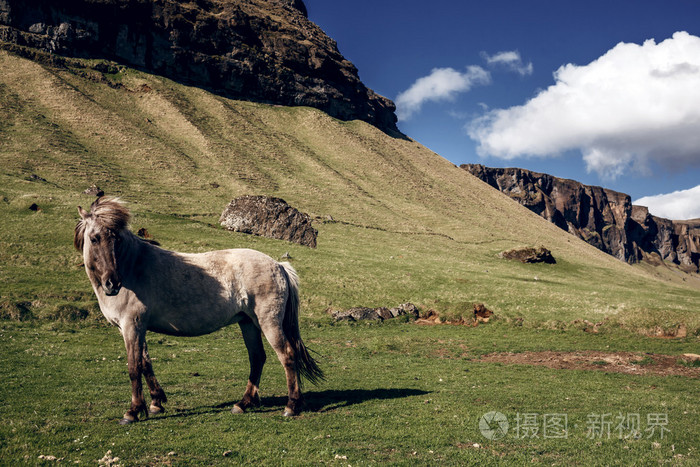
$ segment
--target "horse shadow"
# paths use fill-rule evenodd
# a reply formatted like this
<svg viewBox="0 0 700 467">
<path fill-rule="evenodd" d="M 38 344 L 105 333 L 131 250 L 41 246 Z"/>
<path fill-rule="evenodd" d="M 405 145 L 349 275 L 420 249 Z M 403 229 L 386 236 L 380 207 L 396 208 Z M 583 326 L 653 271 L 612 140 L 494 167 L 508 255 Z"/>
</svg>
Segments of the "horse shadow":
<svg viewBox="0 0 700 467">
<path fill-rule="evenodd" d="M 378 388 L 376 389 L 359 389 L 337 390 L 309 391 L 304 393 L 304 405 L 303 412 L 320 413 L 328 412 L 373 400 L 385 400 L 405 398 L 430 394 L 430 391 L 407 388 Z M 185 417 L 209 413 L 217 413 L 230 410 L 237 401 L 231 401 L 208 406 L 202 406 L 190 409 L 179 410 L 175 413 L 160 415 L 156 417 L 160 419 Z M 287 395 L 283 396 L 275 396 L 261 397 L 261 407 L 250 409 L 250 413 L 266 413 L 282 411 L 287 402 Z"/>
</svg>

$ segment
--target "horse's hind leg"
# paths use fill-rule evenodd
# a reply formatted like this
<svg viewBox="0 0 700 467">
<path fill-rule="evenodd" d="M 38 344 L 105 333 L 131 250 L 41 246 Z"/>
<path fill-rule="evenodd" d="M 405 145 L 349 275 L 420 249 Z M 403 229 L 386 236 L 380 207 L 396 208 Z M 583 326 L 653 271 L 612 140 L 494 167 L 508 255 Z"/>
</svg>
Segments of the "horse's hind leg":
<svg viewBox="0 0 700 467">
<path fill-rule="evenodd" d="M 266 357 L 260 330 L 251 319 L 247 317 L 239 323 L 247 350 L 249 355 L 250 371 L 248 382 L 244 395 L 241 401 L 235 404 L 232 410 L 233 413 L 243 413 L 247 408 L 260 405 L 260 401 L 258 391 L 263 367 Z"/>
<path fill-rule="evenodd" d="M 263 327 L 263 333 L 275 351 L 285 371 L 288 389 L 288 402 L 285 408 L 284 416 L 293 416 L 299 414 L 303 404 L 303 400 L 300 388 L 299 379 L 294 358 L 295 353 L 292 347 L 282 331 L 281 327 L 271 327 Z"/>
<path fill-rule="evenodd" d="M 142 355 L 142 363 L 143 373 L 151 395 L 151 403 L 149 409 L 149 414 L 156 414 L 164 412 L 165 410 L 162 405 L 163 403 L 167 402 L 167 398 L 164 392 L 160 386 L 154 374 L 151 361 L 148 353 L 146 341 L 144 339 L 144 345 Z"/>
</svg>

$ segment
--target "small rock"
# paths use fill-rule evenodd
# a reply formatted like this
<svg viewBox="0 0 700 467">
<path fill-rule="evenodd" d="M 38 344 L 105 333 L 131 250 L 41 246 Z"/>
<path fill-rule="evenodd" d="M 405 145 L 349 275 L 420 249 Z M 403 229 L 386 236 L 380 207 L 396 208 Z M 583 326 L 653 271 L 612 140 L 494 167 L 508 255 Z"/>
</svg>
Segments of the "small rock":
<svg viewBox="0 0 700 467">
<path fill-rule="evenodd" d="M 36 212 L 40 210 L 40 209 L 36 203 L 33 203 L 29 208 L 29 210 Z"/>
<path fill-rule="evenodd" d="M 27 179 L 28 181 L 39 182 L 47 182 L 47 180 L 41 177 L 36 174 L 31 174 Z"/>
<path fill-rule="evenodd" d="M 405 304 L 401 304 L 398 308 L 404 312 L 400 314 L 407 314 L 412 315 L 417 318 L 419 316 L 419 312 L 417 308 L 414 304 L 410 303 L 403 303 Z"/>
<path fill-rule="evenodd" d="M 232 455 L 232 450 L 228 450 L 223 452 L 223 457 L 227 457 Z"/>
<path fill-rule="evenodd" d="M 90 187 L 83 191 L 83 194 L 99 197 L 105 196 L 104 195 L 104 191 L 95 185 L 97 184 L 92 184 Z"/>
<path fill-rule="evenodd" d="M 392 313 L 388 308 L 384 307 L 379 307 L 381 308 L 376 308 L 374 311 L 378 314 L 380 318 L 384 320 L 386 319 L 390 319 L 394 317 Z"/>
<path fill-rule="evenodd" d="M 344 311 L 338 311 L 332 312 L 333 318 L 337 321 L 350 321 L 373 320 L 380 320 L 382 319 L 376 311 L 370 308 L 364 307 L 357 307 Z"/>
</svg>

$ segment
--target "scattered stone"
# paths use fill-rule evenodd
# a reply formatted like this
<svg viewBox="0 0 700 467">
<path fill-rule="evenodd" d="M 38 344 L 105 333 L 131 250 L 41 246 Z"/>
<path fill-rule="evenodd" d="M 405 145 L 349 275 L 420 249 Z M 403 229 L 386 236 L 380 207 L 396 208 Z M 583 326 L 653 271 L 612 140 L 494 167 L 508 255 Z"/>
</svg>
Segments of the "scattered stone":
<svg viewBox="0 0 700 467">
<path fill-rule="evenodd" d="M 289 252 L 285 252 L 281 257 L 281 259 L 286 260 L 292 259 L 292 257 Z"/>
<path fill-rule="evenodd" d="M 92 184 L 90 187 L 83 191 L 83 195 L 84 194 L 92 196 L 101 197 L 105 194 L 103 190 L 99 188 L 96 184 Z"/>
<path fill-rule="evenodd" d="M 414 304 L 410 303 L 411 302 L 402 304 L 397 308 L 397 312 L 399 316 L 407 314 L 412 316 L 416 318 L 419 316 L 419 310 Z M 393 308 L 391 311 L 392 315 L 394 314 Z"/>
<path fill-rule="evenodd" d="M 390 319 L 394 317 L 394 316 L 388 308 L 384 307 L 379 307 L 381 308 L 377 308 L 374 310 L 382 320 Z"/>
<path fill-rule="evenodd" d="M 682 356 L 685 357 L 694 361 L 696 361 L 700 360 L 700 354 L 686 353 Z"/>
<path fill-rule="evenodd" d="M 98 460 L 98 465 L 112 466 L 117 464 L 120 460 L 120 458 L 118 457 L 113 457 L 112 455 L 112 451 L 108 450 L 102 459 Z"/>
<path fill-rule="evenodd" d="M 478 323 L 486 323 L 490 320 L 492 315 L 494 315 L 494 312 L 486 308 L 485 304 L 474 304 L 474 323 L 475 327 Z"/>
<path fill-rule="evenodd" d="M 283 199 L 263 196 L 245 196 L 234 199 L 226 208 L 218 221 L 228 230 L 284 240 L 315 248 L 318 231 L 312 227 L 309 215 L 301 212 L 287 204 Z"/>
<path fill-rule="evenodd" d="M 345 310 L 335 310 L 329 309 L 328 311 L 336 321 L 347 321 L 382 320 L 395 318 L 404 315 L 410 315 L 417 319 L 419 315 L 417 307 L 411 303 L 405 303 L 393 308 L 380 307 L 374 309 L 366 307 L 356 307 Z"/>
<path fill-rule="evenodd" d="M 376 311 L 370 308 L 364 307 L 357 307 L 344 311 L 337 311 L 332 313 L 333 318 L 337 321 L 351 321 L 374 320 L 380 320 L 382 319 Z"/>
<path fill-rule="evenodd" d="M 36 174 L 31 174 L 27 179 L 28 181 L 37 182 L 47 182 L 47 180 L 41 177 Z"/>
<path fill-rule="evenodd" d="M 29 210 L 36 212 L 41 210 L 37 204 L 35 203 L 33 203 L 29 208 Z"/>
<path fill-rule="evenodd" d="M 555 264 L 556 262 L 550 250 L 541 246 L 536 248 L 531 247 L 517 248 L 505 251 L 500 253 L 499 257 L 510 260 L 518 260 L 524 263 L 539 263 L 543 262 L 547 264 Z"/>
<path fill-rule="evenodd" d="M 232 455 L 233 453 L 233 451 L 232 450 L 228 450 L 223 452 L 223 457 L 228 457 Z"/>
</svg>

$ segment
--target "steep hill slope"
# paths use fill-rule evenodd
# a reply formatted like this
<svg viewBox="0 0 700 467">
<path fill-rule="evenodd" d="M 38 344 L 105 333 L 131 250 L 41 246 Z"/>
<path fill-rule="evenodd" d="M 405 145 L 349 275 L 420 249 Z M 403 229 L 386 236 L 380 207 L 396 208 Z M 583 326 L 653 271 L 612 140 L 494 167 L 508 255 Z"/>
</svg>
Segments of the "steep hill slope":
<svg viewBox="0 0 700 467">
<path fill-rule="evenodd" d="M 130 202 L 135 216 L 133 228 L 146 227 L 166 247 L 190 252 L 249 245 L 277 257 L 288 251 L 302 278 L 304 314 L 321 317 L 327 307 L 392 306 L 409 300 L 448 314 L 467 313 L 473 302 L 484 302 L 503 318 L 523 317 L 527 323 L 609 318 L 633 327 L 686 325 L 690 331 L 700 328 L 697 307 L 700 291 L 673 277 L 656 278 L 657 272 L 624 264 L 561 230 L 414 141 L 394 138 L 361 121 L 342 122 L 310 107 L 280 107 L 232 100 L 159 77 L 98 61 L 81 60 L 57 69 L 5 52 L 0 52 L 0 223 L 0 293 L 4 312 L 60 317 L 95 313 L 91 291 L 71 244 L 77 204 L 88 205 L 92 199 L 80 193 L 94 182 L 109 195 L 118 195 Z M 318 248 L 314 250 L 282 242 L 229 233 L 215 225 L 219 215 L 231 198 L 247 193 L 278 196 L 317 218 Z M 497 252 L 520 245 L 545 245 L 557 259 L 556 265 L 526 265 L 499 260 Z M 39 211 L 28 210 L 36 202 Z"/>
</svg>

